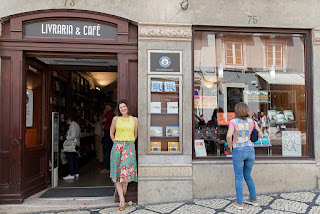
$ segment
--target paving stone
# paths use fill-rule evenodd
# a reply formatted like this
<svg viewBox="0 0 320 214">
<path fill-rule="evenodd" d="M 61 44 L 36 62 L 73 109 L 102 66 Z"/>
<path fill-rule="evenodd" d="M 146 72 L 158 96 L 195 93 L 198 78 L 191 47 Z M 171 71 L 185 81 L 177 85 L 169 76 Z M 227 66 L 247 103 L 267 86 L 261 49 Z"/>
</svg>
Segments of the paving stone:
<svg viewBox="0 0 320 214">
<path fill-rule="evenodd" d="M 185 203 L 166 203 L 168 204 L 163 204 L 153 205 L 145 206 L 146 209 L 162 213 L 169 213 L 176 209 L 177 208 L 184 204 Z"/>
<path fill-rule="evenodd" d="M 284 193 L 280 195 L 282 198 L 296 201 L 305 202 L 312 202 L 316 195 L 317 194 L 315 194 L 311 192 L 297 192 L 295 193 Z"/>
<path fill-rule="evenodd" d="M 320 196 L 318 196 L 315 202 L 315 204 L 316 204 L 320 205 Z"/>
<path fill-rule="evenodd" d="M 229 200 L 221 199 L 208 199 L 204 200 L 194 200 L 195 204 L 208 207 L 215 209 L 222 209 L 230 203 L 230 201 Z"/>
<path fill-rule="evenodd" d="M 99 211 L 99 214 L 123 214 L 130 213 L 136 210 L 136 207 L 132 206 L 127 207 L 127 205 L 124 211 L 119 211 L 119 207 L 111 207 L 103 209 Z"/>
<path fill-rule="evenodd" d="M 319 214 L 320 212 L 320 206 L 316 206 L 312 207 L 312 208 L 309 212 L 309 214 Z"/>
<path fill-rule="evenodd" d="M 229 213 L 237 213 L 254 214 L 259 213 L 262 209 L 261 207 L 257 206 L 255 206 L 244 204 L 244 209 L 242 210 L 240 210 L 234 206 L 233 201 L 232 204 L 231 204 L 225 208 L 225 212 L 226 211 Z"/>
<path fill-rule="evenodd" d="M 200 214 L 198 213 L 205 214 L 210 214 L 215 213 L 215 210 L 213 209 L 200 206 L 196 205 L 190 205 L 186 204 L 171 213 L 174 214 L 187 214 L 185 213 L 192 214 Z"/>
<path fill-rule="evenodd" d="M 138 209 L 140 210 L 137 210 L 129 214 L 157 214 L 157 213 L 152 211 L 143 209 Z"/>
<path fill-rule="evenodd" d="M 270 203 L 274 198 L 270 196 L 266 195 L 262 196 L 257 197 L 258 202 L 260 206 L 266 206 L 270 204 Z"/>
<path fill-rule="evenodd" d="M 86 210 L 82 211 L 74 210 L 76 211 L 68 211 L 62 212 L 58 212 L 58 214 L 90 214 L 90 211 Z"/>
<path fill-rule="evenodd" d="M 305 213 L 308 207 L 308 205 L 304 203 L 300 202 L 291 201 L 291 200 L 280 199 L 276 199 L 270 206 L 272 208 L 277 210 L 290 212 L 301 213 Z"/>
<path fill-rule="evenodd" d="M 265 210 L 260 214 L 293 214 L 295 213 L 281 211 L 277 210 Z"/>
</svg>

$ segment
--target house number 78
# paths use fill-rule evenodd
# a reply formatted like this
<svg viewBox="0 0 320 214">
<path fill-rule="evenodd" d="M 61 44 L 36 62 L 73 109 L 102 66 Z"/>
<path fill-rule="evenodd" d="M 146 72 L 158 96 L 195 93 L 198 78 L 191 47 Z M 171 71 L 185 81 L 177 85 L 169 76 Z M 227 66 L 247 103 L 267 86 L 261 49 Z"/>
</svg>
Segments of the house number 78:
<svg viewBox="0 0 320 214">
<path fill-rule="evenodd" d="M 257 16 L 253 16 L 249 15 L 248 18 L 248 24 L 258 24 L 258 17 Z"/>
</svg>

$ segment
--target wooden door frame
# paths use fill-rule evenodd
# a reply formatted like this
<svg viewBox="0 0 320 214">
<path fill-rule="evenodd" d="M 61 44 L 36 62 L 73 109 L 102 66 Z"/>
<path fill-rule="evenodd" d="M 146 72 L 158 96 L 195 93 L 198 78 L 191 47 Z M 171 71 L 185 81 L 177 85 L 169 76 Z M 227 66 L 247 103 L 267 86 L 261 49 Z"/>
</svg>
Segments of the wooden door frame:
<svg viewBox="0 0 320 214">
<path fill-rule="evenodd" d="M 3 26 L 3 30 L 0 39 L 0 57 L 9 57 L 11 65 L 6 64 L 7 67 L 2 69 L 10 69 L 11 75 L 10 83 L 4 84 L 0 73 L 1 83 L 1 89 L 3 85 L 11 88 L 9 100 L 14 109 L 10 109 L 0 102 L 0 114 L 4 115 L 7 114 L 10 121 L 10 125 L 9 134 L 0 137 L 0 157 L 1 161 L 9 161 L 16 165 L 11 164 L 9 168 L 5 168 L 4 165 L 0 165 L 0 171 L 8 172 L 4 180 L 0 180 L 0 203 L 22 203 L 25 198 L 47 186 L 48 175 L 43 182 L 36 187 L 29 189 L 24 189 L 23 167 L 23 156 L 25 149 L 25 84 L 26 80 L 24 74 L 23 68 L 24 56 L 33 56 L 43 54 L 40 56 L 60 56 L 67 57 L 82 56 L 100 58 L 106 57 L 109 53 L 118 55 L 118 81 L 124 87 L 129 87 L 131 83 L 129 78 L 127 66 L 133 60 L 137 61 L 138 47 L 138 33 L 137 26 L 130 21 L 119 17 L 92 11 L 76 10 L 57 9 L 55 10 L 49 10 L 35 11 L 9 16 Z M 111 40 L 78 39 L 54 38 L 27 38 L 23 36 L 23 24 L 26 23 L 56 19 L 61 17 L 79 20 L 91 20 L 106 23 L 110 23 L 118 28 L 118 35 L 117 39 Z M 118 93 L 118 98 L 129 99 L 130 93 L 127 93 L 128 89 L 124 88 L 123 92 Z M 4 121 L 0 121 L 0 128 L 6 125 Z M 4 151 L 1 150 L 2 147 L 9 148 Z M 49 114 L 47 106 L 45 115 Z M 48 142 L 45 149 L 49 151 Z M 47 118 L 46 123 L 48 127 L 49 119 Z M 5 99 L 2 91 L 2 95 L 1 99 Z"/>
</svg>

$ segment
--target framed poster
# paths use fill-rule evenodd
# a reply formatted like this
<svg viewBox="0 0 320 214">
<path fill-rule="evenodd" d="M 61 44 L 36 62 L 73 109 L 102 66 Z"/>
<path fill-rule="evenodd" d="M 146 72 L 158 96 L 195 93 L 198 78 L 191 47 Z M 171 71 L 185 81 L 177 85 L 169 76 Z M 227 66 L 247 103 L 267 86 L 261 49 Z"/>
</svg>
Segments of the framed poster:
<svg viewBox="0 0 320 214">
<path fill-rule="evenodd" d="M 182 51 L 161 50 L 149 50 L 148 53 L 148 73 L 151 74 L 151 73 L 156 74 L 154 73 L 161 74 L 180 74 L 182 70 Z"/>
<path fill-rule="evenodd" d="M 299 131 L 282 131 L 282 156 L 302 156 L 302 151 L 301 146 L 302 148 L 301 141 L 301 132 Z"/>
</svg>

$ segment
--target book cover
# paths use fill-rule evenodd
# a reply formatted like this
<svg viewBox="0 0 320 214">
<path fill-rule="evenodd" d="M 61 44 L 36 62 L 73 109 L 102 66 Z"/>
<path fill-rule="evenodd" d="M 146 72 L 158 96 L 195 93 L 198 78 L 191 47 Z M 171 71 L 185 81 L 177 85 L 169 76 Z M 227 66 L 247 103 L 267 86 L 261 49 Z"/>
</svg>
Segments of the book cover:
<svg viewBox="0 0 320 214">
<path fill-rule="evenodd" d="M 284 123 L 288 121 L 286 119 L 283 111 L 277 111 L 277 122 L 280 123 Z"/>
<path fill-rule="evenodd" d="M 178 113 L 178 102 L 167 102 L 167 113 Z"/>
<path fill-rule="evenodd" d="M 293 112 L 292 110 L 285 110 L 284 113 L 285 117 L 288 122 L 290 121 L 294 121 L 294 117 Z"/>
<path fill-rule="evenodd" d="M 162 137 L 163 135 L 163 128 L 159 126 L 150 126 L 150 136 L 158 137 Z"/>
<path fill-rule="evenodd" d="M 163 92 L 163 82 L 161 81 L 151 81 L 151 92 Z"/>
<path fill-rule="evenodd" d="M 164 82 L 165 92 L 176 92 L 176 85 L 175 81 L 166 81 Z"/>
<path fill-rule="evenodd" d="M 157 142 L 151 141 L 150 144 L 150 151 L 154 152 L 158 152 L 161 151 L 161 142 Z"/>
<path fill-rule="evenodd" d="M 195 145 L 195 156 L 198 157 L 202 157 L 207 156 L 207 154 L 204 141 L 203 139 L 198 139 L 194 141 Z"/>
<path fill-rule="evenodd" d="M 179 142 L 168 142 L 168 151 L 179 151 Z"/>
<path fill-rule="evenodd" d="M 277 114 L 276 110 L 269 110 L 268 113 L 268 120 L 271 122 L 277 122 Z"/>
<path fill-rule="evenodd" d="M 169 137 L 179 137 L 179 126 L 166 126 L 166 136 Z"/>
<path fill-rule="evenodd" d="M 151 104 L 150 108 L 151 106 L 150 111 L 152 113 L 161 113 L 161 102 L 151 102 Z"/>
</svg>

